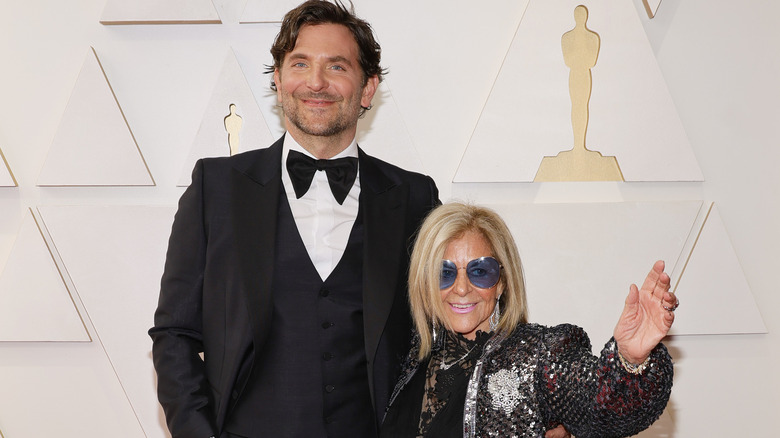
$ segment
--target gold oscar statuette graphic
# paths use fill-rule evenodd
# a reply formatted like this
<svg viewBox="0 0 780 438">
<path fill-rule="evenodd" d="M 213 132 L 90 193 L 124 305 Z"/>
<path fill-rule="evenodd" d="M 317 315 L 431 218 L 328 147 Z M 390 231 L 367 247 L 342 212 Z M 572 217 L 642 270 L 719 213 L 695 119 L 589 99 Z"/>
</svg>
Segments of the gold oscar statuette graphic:
<svg viewBox="0 0 780 438">
<path fill-rule="evenodd" d="M 543 158 L 534 180 L 536 182 L 569 181 L 625 181 L 616 158 L 612 156 L 603 156 L 597 151 L 587 149 L 585 143 L 589 114 L 589 103 L 592 87 L 591 68 L 595 66 L 600 48 L 600 36 L 586 27 L 588 12 L 586 6 L 580 5 L 574 9 L 575 28 L 563 34 L 561 41 L 564 60 L 570 70 L 569 79 L 569 92 L 571 100 L 571 116 L 574 144 L 573 149 L 563 151 L 554 157 L 547 156 Z"/>
<path fill-rule="evenodd" d="M 240 141 L 239 134 L 243 124 L 243 118 L 236 113 L 236 105 L 231 103 L 229 107 L 229 114 L 224 119 L 224 125 L 228 135 L 228 143 L 231 156 L 236 154 L 240 151 L 239 146 Z"/>
</svg>

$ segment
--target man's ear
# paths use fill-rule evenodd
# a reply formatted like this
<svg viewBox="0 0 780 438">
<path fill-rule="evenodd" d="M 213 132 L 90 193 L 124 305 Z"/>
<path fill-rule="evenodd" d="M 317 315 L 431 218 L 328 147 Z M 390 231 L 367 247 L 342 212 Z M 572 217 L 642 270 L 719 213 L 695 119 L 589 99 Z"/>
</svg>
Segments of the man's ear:
<svg viewBox="0 0 780 438">
<path fill-rule="evenodd" d="M 281 87 L 280 72 L 278 67 L 274 68 L 273 76 L 273 80 L 274 86 L 276 90 L 277 96 L 277 102 L 280 103 L 282 102 L 281 93 Z"/>
<path fill-rule="evenodd" d="M 366 108 L 370 108 L 372 100 L 377 90 L 379 83 L 378 76 L 375 75 L 368 78 L 366 84 L 363 89 L 362 93 L 361 102 L 361 107 Z"/>
</svg>

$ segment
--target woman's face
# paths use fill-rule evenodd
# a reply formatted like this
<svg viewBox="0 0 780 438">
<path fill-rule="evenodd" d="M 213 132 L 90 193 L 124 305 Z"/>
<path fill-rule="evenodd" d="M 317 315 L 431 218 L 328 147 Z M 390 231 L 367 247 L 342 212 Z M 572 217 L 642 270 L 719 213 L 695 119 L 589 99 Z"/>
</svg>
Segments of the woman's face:
<svg viewBox="0 0 780 438">
<path fill-rule="evenodd" d="M 450 242 L 445 250 L 444 259 L 454 262 L 458 270 L 454 284 L 448 288 L 440 290 L 441 298 L 443 302 L 445 319 L 451 329 L 469 339 L 475 339 L 477 329 L 488 333 L 489 329 L 489 319 L 493 311 L 497 299 L 501 293 L 499 283 L 489 288 L 481 288 L 474 285 L 470 282 L 465 269 L 470 261 L 482 257 L 492 257 L 493 255 L 489 245 L 482 235 L 473 231 L 468 231 L 461 237 Z"/>
</svg>

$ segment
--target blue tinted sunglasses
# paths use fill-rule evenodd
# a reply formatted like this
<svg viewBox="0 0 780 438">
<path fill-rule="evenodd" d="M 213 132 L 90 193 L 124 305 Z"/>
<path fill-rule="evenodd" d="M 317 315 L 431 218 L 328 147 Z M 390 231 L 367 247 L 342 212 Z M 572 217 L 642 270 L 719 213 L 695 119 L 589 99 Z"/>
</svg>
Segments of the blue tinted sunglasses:
<svg viewBox="0 0 780 438">
<path fill-rule="evenodd" d="M 440 289 L 446 289 L 450 287 L 455 283 L 459 269 L 465 269 L 469 280 L 471 284 L 479 288 L 486 289 L 491 288 L 499 282 L 501 265 L 494 257 L 480 257 L 469 262 L 465 268 L 458 268 L 452 260 L 443 260 L 440 276 Z"/>
</svg>

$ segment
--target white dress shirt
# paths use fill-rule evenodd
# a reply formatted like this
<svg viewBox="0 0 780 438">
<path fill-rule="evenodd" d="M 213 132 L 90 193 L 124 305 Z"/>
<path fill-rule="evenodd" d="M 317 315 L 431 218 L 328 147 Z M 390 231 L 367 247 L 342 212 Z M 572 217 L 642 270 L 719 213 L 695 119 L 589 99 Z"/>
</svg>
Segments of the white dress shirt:
<svg viewBox="0 0 780 438">
<path fill-rule="evenodd" d="M 339 204 L 332 195 L 325 171 L 316 171 L 310 188 L 301 198 L 297 199 L 286 164 L 287 157 L 290 150 L 298 151 L 312 158 L 316 158 L 296 142 L 288 133 L 284 138 L 282 160 L 282 181 L 297 228 L 307 252 L 322 280 L 326 279 L 337 265 L 345 250 L 352 229 L 358 213 L 360 188 L 359 167 L 358 175 L 343 204 Z M 353 139 L 352 143 L 343 151 L 331 158 L 358 157 L 357 141 Z"/>
</svg>

